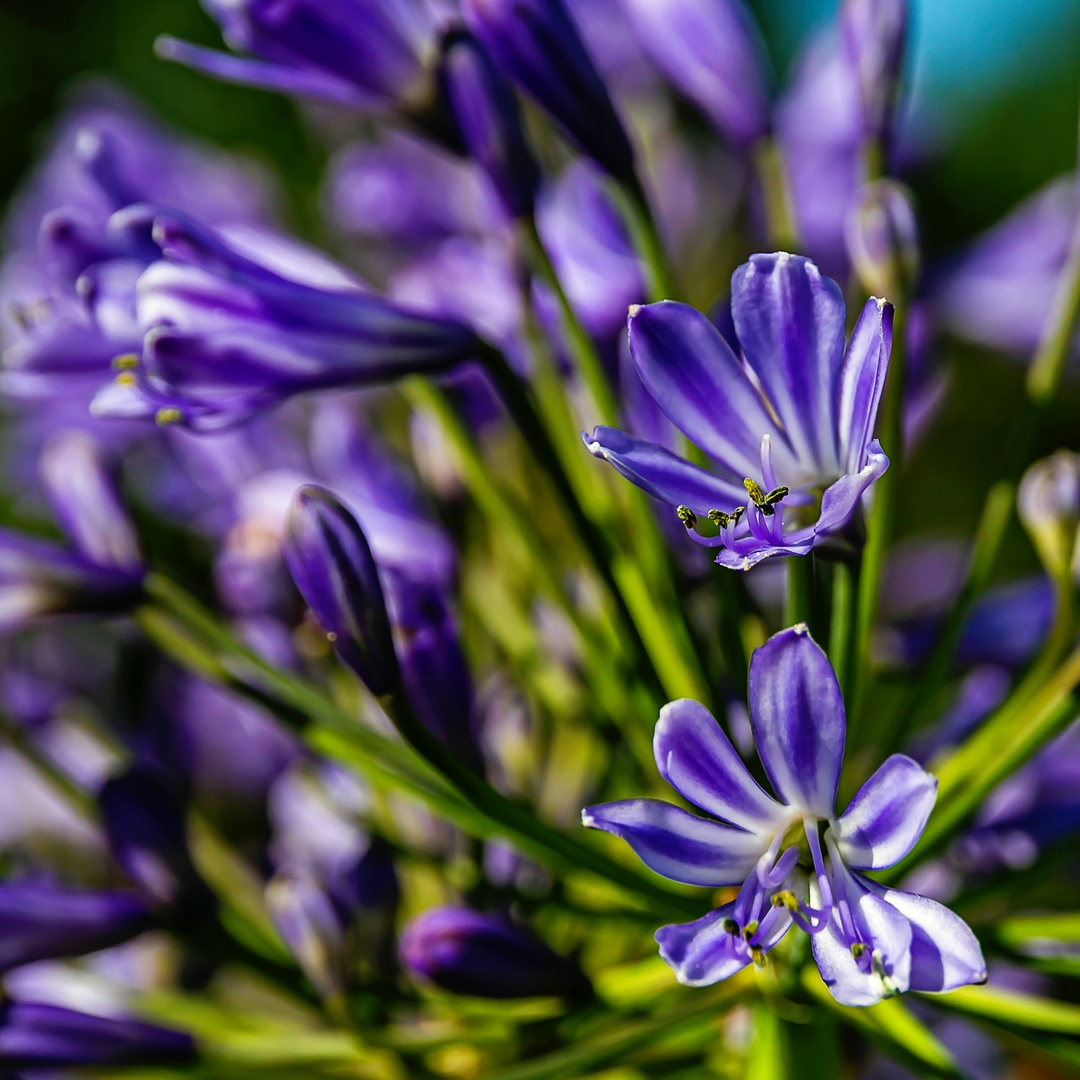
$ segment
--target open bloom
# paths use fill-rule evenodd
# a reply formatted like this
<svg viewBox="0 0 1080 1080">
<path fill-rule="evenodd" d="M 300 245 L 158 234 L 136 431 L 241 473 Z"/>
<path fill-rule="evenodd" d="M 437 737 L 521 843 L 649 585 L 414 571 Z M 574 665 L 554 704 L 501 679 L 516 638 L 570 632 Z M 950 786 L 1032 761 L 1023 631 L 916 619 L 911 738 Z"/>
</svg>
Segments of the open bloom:
<svg viewBox="0 0 1080 1080">
<path fill-rule="evenodd" d="M 660 800 L 633 799 L 586 808 L 583 823 L 623 837 L 650 868 L 677 881 L 713 887 L 742 885 L 737 900 L 692 923 L 662 927 L 656 934 L 661 954 L 685 985 L 707 985 L 728 977 L 753 961 L 760 963 L 793 922 L 812 936 L 814 958 L 835 999 L 849 1006 L 866 1006 L 908 989 L 938 992 L 985 980 L 986 970 L 979 944 L 966 924 L 948 909 L 924 897 L 881 886 L 861 872 L 888 868 L 901 860 L 920 838 L 936 796 L 936 780 L 909 757 L 894 754 L 869 778 L 841 816 L 834 811 L 845 742 L 845 713 L 838 683 L 827 658 L 802 624 L 774 635 L 752 658 L 749 674 L 750 720 L 759 756 L 777 799 L 759 787 L 712 716 L 697 702 L 683 699 L 664 706 L 655 732 L 654 750 L 660 774 L 691 802 L 728 823 L 704 819 Z M 808 894 L 799 887 L 801 864 L 810 874 Z"/>
<path fill-rule="evenodd" d="M 731 308 L 742 356 L 738 357 L 707 317 L 688 306 L 668 301 L 630 309 L 629 344 L 641 382 L 672 422 L 715 461 L 715 469 L 706 470 L 661 447 L 612 428 L 600 427 L 584 439 L 589 450 L 655 498 L 676 506 L 690 536 L 705 547 L 719 547 L 718 563 L 744 570 L 773 555 L 803 555 L 851 522 L 867 489 L 887 469 L 889 461 L 872 435 L 892 342 L 892 305 L 874 297 L 867 301 L 844 351 L 845 304 L 839 287 L 806 258 L 780 253 L 755 255 L 733 274 Z M 716 536 L 700 536 L 696 530 L 697 516 L 706 515 L 720 528 Z"/>
</svg>

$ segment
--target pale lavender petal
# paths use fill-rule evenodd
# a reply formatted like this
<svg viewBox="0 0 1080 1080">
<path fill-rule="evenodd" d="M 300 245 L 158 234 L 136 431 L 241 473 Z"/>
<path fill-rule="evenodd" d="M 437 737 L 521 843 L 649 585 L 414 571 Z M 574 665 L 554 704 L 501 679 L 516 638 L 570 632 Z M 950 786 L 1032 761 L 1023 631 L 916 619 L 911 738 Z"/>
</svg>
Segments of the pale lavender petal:
<svg viewBox="0 0 1080 1080">
<path fill-rule="evenodd" d="M 878 441 L 874 440 L 865 449 L 865 463 L 858 472 L 842 476 L 824 491 L 819 519 L 813 528 L 814 535 L 821 536 L 845 526 L 851 519 L 864 493 L 889 468 L 889 460 L 882 450 Z"/>
<path fill-rule="evenodd" d="M 697 817 L 672 804 L 652 799 L 630 799 L 584 808 L 581 820 L 586 827 L 601 829 L 625 840 L 648 867 L 663 876 L 688 884 L 716 887 L 741 883 L 767 848 L 768 839 L 706 819 Z"/>
<path fill-rule="evenodd" d="M 840 439 L 840 457 L 848 474 L 858 473 L 864 463 L 866 447 L 872 437 L 882 391 L 885 383 L 892 343 L 893 307 L 886 301 L 871 297 L 866 303 L 853 331 L 840 374 L 838 426 Z"/>
<path fill-rule="evenodd" d="M 747 966 L 751 959 L 750 950 L 742 939 L 723 927 L 725 920 L 731 917 L 735 904 L 730 903 L 693 922 L 663 926 L 654 935 L 661 957 L 672 968 L 680 984 L 691 986 L 707 986 L 730 977 Z"/>
<path fill-rule="evenodd" d="M 630 347 L 641 381 L 672 422 L 693 442 L 738 474 L 740 478 L 759 475 L 762 435 L 771 433 L 778 467 L 782 475 L 790 452 L 740 363 L 720 333 L 705 315 L 686 305 L 670 301 L 630 309 L 629 328 Z"/>
<path fill-rule="evenodd" d="M 754 780 L 728 738 L 709 711 L 695 700 L 683 699 L 666 704 L 661 710 L 654 736 L 654 752 L 659 772 L 680 794 L 700 808 L 744 829 L 772 832 L 786 812 Z"/>
<path fill-rule="evenodd" d="M 944 992 L 966 985 L 986 982 L 987 971 L 980 945 L 972 931 L 962 919 L 943 905 L 922 896 L 897 890 L 886 890 L 883 897 L 910 921 L 912 930 L 910 989 L 929 992 Z"/>
<path fill-rule="evenodd" d="M 775 634 L 753 654 L 750 665 L 748 694 L 754 739 L 761 761 L 777 795 L 798 809 L 825 818 L 832 818 L 846 738 L 844 705 L 835 674 L 824 652 L 811 638 L 805 623 Z"/>
<path fill-rule="evenodd" d="M 897 863 L 909 852 L 922 834 L 936 798 L 937 780 L 911 758 L 901 754 L 889 757 L 861 787 L 833 830 L 841 854 L 847 864 L 857 869 L 872 870 L 884 869 Z"/>
<path fill-rule="evenodd" d="M 220 80 L 355 107 L 370 107 L 378 103 L 378 99 L 361 91 L 355 86 L 330 74 L 310 68 L 292 67 L 267 61 L 237 56 L 221 51 L 198 46 L 163 34 L 155 43 L 155 53 L 163 59 L 174 61 Z"/>
<path fill-rule="evenodd" d="M 623 476 L 654 497 L 673 506 L 684 505 L 704 516 L 711 509 L 732 510 L 746 501 L 746 494 L 740 482 L 711 473 L 678 457 L 662 446 L 644 441 L 615 428 L 597 426 L 591 436 L 582 436 L 590 453 L 606 460 Z"/>
<path fill-rule="evenodd" d="M 777 412 L 798 457 L 815 464 L 822 474 L 842 472 L 836 435 L 837 382 L 844 357 L 845 305 L 839 287 L 806 258 L 782 253 L 756 255 L 737 269 L 732 279 L 732 313 L 744 355 Z"/>
</svg>

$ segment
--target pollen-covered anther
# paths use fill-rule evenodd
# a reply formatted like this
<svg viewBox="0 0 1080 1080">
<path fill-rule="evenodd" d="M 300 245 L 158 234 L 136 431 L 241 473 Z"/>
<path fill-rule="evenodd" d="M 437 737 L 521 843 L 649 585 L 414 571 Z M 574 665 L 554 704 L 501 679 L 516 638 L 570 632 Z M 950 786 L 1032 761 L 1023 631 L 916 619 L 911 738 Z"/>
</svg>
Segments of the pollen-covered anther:
<svg viewBox="0 0 1080 1080">
<path fill-rule="evenodd" d="M 688 507 L 684 505 L 677 506 L 676 512 L 679 519 L 688 530 L 695 528 L 697 521 L 697 515 Z M 712 513 L 710 510 L 710 519 Z"/>
<path fill-rule="evenodd" d="M 751 500 L 764 516 L 772 516 L 776 507 L 789 493 L 790 489 L 786 486 L 781 485 L 766 493 L 757 482 L 750 478 L 745 478 L 743 483 Z"/>
<path fill-rule="evenodd" d="M 137 381 L 135 375 L 130 371 L 123 371 L 117 375 L 115 381 L 118 385 L 128 387 L 137 385 Z"/>
<path fill-rule="evenodd" d="M 861 958 L 866 952 L 866 946 L 860 942 L 856 942 L 851 945 L 851 951 L 854 958 L 857 959 Z"/>
<path fill-rule="evenodd" d="M 751 920 L 742 930 L 743 939 L 748 941 L 756 934 L 759 927 L 759 924 L 757 920 Z"/>
<path fill-rule="evenodd" d="M 724 918 L 722 925 L 724 930 L 733 936 L 739 936 L 740 932 L 740 927 L 737 921 L 731 918 Z"/>
<path fill-rule="evenodd" d="M 717 509 L 713 509 L 708 512 L 708 517 L 713 524 L 720 528 L 725 528 L 736 525 L 745 511 L 745 506 L 738 506 L 729 514 L 725 513 Z"/>
<path fill-rule="evenodd" d="M 767 963 L 767 959 L 761 946 L 755 945 L 751 945 L 750 950 L 755 966 L 759 968 L 764 968 Z"/>
<path fill-rule="evenodd" d="M 183 420 L 183 414 L 180 409 L 174 406 L 167 406 L 159 409 L 156 414 L 155 419 L 157 424 L 163 426 L 178 423 Z"/>
<path fill-rule="evenodd" d="M 788 910 L 793 912 L 798 911 L 800 907 L 799 902 L 794 893 L 789 890 L 784 890 L 775 894 L 772 899 L 772 903 L 774 907 L 784 907 Z"/>
<path fill-rule="evenodd" d="M 126 353 L 114 357 L 111 363 L 113 369 L 119 371 L 129 371 L 139 366 L 139 356 L 134 353 Z"/>
</svg>

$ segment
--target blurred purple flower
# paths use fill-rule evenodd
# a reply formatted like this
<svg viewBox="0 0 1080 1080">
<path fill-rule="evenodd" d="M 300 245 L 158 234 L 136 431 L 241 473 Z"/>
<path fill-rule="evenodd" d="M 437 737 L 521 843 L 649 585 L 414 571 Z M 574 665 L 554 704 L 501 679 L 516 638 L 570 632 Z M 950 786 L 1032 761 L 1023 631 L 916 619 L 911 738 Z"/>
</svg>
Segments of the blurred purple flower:
<svg viewBox="0 0 1080 1080">
<path fill-rule="evenodd" d="M 909 757 L 893 754 L 861 787 L 841 817 L 834 810 L 844 750 L 846 721 L 840 690 L 828 659 L 802 624 L 773 636 L 751 659 L 749 678 L 750 715 L 756 748 L 779 803 L 756 783 L 718 724 L 704 707 L 687 699 L 664 706 L 653 741 L 660 774 L 690 802 L 730 824 L 693 816 L 672 804 L 652 799 L 634 799 L 586 808 L 582 822 L 622 837 L 652 870 L 679 881 L 712 887 L 742 885 L 738 899 L 693 923 L 663 927 L 656 934 L 662 956 L 686 985 L 707 985 L 727 978 L 753 961 L 758 963 L 794 922 L 812 936 L 813 956 L 832 995 L 845 1006 L 867 1006 L 907 989 L 941 992 L 987 978 L 979 943 L 964 922 L 941 905 L 918 895 L 882 887 L 861 872 L 894 866 L 913 848 L 923 831 L 936 797 L 937 782 Z M 795 871 L 802 854 L 801 841 L 781 852 L 791 827 L 802 826 L 813 867 L 808 904 Z M 829 863 L 822 852 L 821 822 Z"/>
<path fill-rule="evenodd" d="M 592 988 L 578 967 L 557 954 L 539 939 L 501 915 L 482 913 L 459 907 L 439 907 L 430 909 L 412 920 L 403 930 L 399 951 L 402 964 L 410 975 L 456 994 L 496 999 L 510 999 L 541 996 L 587 997 Z"/>
<path fill-rule="evenodd" d="M 907 38 L 909 15 L 907 0 L 844 0 L 839 13 L 840 38 L 845 57 L 854 72 L 862 108 L 863 130 L 866 138 L 888 140 L 892 134 L 895 106 Z"/>
<path fill-rule="evenodd" d="M 717 563 L 744 570 L 773 555 L 802 555 L 847 525 L 859 508 L 862 495 L 889 465 L 872 433 L 891 348 L 892 306 L 873 297 L 866 303 L 844 352 L 844 300 L 837 285 L 804 258 L 781 253 L 755 256 L 732 277 L 732 312 L 744 358 L 741 362 L 707 317 L 681 303 L 664 302 L 630 310 L 630 345 L 641 381 L 673 423 L 717 462 L 716 471 L 706 471 L 660 446 L 605 426 L 584 437 L 590 452 L 609 461 L 620 473 L 657 499 L 677 507 L 691 537 L 706 547 L 720 548 Z M 720 527 L 716 537 L 703 537 L 695 531 L 697 515 L 706 515 Z M 820 511 L 800 512 L 799 507 L 813 506 L 820 492 Z"/>
</svg>

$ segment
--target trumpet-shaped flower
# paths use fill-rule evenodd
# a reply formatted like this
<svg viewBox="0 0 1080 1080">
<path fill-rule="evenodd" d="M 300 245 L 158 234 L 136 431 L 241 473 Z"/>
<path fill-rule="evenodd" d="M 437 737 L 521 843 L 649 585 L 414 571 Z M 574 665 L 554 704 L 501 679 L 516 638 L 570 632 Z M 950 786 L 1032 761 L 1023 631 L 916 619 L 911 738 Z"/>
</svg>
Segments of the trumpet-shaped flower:
<svg viewBox="0 0 1080 1080">
<path fill-rule="evenodd" d="M 749 675 L 750 717 L 756 748 L 776 798 L 760 788 L 713 717 L 697 702 L 680 699 L 663 707 L 654 735 L 654 750 L 660 774 L 689 801 L 721 820 L 705 819 L 660 800 L 633 799 L 586 808 L 583 823 L 623 837 L 650 868 L 674 880 L 712 887 L 741 885 L 737 900 L 692 923 L 662 927 L 656 934 L 661 954 L 685 985 L 707 985 L 728 977 L 752 961 L 759 963 L 793 923 L 812 935 L 813 953 L 824 981 L 838 1002 L 861 1007 L 908 989 L 941 992 L 986 979 L 985 963 L 977 940 L 962 919 L 931 899 L 879 885 L 863 873 L 896 865 L 920 838 L 935 800 L 937 781 L 908 756 L 893 755 L 867 780 L 841 816 L 834 810 L 845 743 L 845 709 L 836 677 L 825 655 L 802 624 L 775 635 L 753 655 Z M 809 875 L 808 889 L 801 888 L 802 869 Z"/>
<path fill-rule="evenodd" d="M 773 555 L 803 555 L 852 521 L 868 488 L 888 468 L 888 460 L 872 434 L 892 346 L 892 305 L 875 297 L 867 301 L 844 350 L 845 305 L 839 287 L 806 258 L 778 253 L 754 256 L 733 275 L 731 308 L 743 357 L 737 357 L 716 327 L 692 307 L 668 301 L 630 309 L 629 344 L 642 383 L 671 421 L 716 463 L 712 470 L 695 465 L 666 449 L 613 428 L 599 427 L 584 439 L 589 450 L 655 498 L 675 506 L 690 536 L 703 546 L 719 548 L 718 563 L 744 570 Z M 696 529 L 698 516 L 707 516 L 719 528 L 715 536 L 701 536 Z"/>
</svg>

